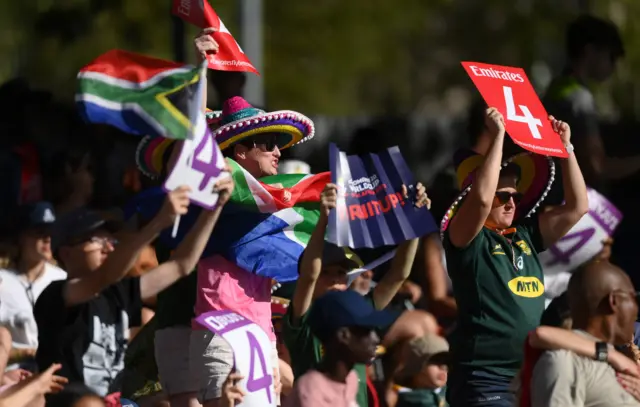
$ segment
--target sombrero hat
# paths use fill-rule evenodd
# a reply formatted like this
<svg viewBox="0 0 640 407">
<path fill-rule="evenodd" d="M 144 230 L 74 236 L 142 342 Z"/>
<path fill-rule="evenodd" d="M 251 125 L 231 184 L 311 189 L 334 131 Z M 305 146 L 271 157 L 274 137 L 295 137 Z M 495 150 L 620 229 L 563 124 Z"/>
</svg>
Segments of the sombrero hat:
<svg viewBox="0 0 640 407">
<path fill-rule="evenodd" d="M 146 136 L 140 142 L 137 147 L 135 157 L 137 166 L 143 174 L 151 178 L 158 178 L 162 173 L 164 165 L 168 160 L 172 150 L 170 147 L 177 140 L 162 137 Z M 222 115 L 222 111 L 213 111 L 207 108 L 205 114 L 208 126 L 214 132 L 219 126 Z"/>
<path fill-rule="evenodd" d="M 549 157 L 528 152 L 522 152 L 504 161 L 501 167 L 503 169 L 508 166 L 515 165 L 519 168 L 520 174 L 517 190 L 524 196 L 516 209 L 516 214 L 514 219 L 527 218 L 533 215 L 547 195 L 553 183 L 555 176 L 555 166 L 553 160 Z M 454 158 L 459 188 L 461 192 L 447 211 L 441 221 L 440 228 L 442 237 L 465 197 L 471 189 L 476 172 L 484 160 L 483 156 L 470 150 L 460 150 Z"/>
<path fill-rule="evenodd" d="M 271 112 L 266 112 L 252 106 L 241 97 L 234 97 L 227 100 L 223 106 L 221 125 L 214 134 L 221 151 L 245 139 L 259 134 L 274 133 L 278 135 L 276 142 L 279 149 L 285 149 L 313 138 L 315 131 L 313 122 L 307 117 L 297 112 L 287 110 Z"/>
</svg>

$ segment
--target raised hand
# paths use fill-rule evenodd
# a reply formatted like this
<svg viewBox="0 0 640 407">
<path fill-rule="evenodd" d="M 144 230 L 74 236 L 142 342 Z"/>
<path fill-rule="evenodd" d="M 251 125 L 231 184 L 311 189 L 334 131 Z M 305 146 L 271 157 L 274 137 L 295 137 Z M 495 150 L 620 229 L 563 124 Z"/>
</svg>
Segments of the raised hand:
<svg viewBox="0 0 640 407">
<path fill-rule="evenodd" d="M 189 192 L 192 190 L 187 186 L 181 186 L 168 193 L 162 208 L 159 214 L 161 220 L 165 226 L 170 226 L 175 220 L 176 216 L 183 215 L 187 213 L 190 201 L 189 198 Z"/>
<path fill-rule="evenodd" d="M 489 131 L 494 137 L 499 135 L 500 133 L 504 133 L 505 129 L 505 123 L 504 118 L 500 112 L 495 108 L 491 107 L 486 110 L 485 125 Z"/>
<path fill-rule="evenodd" d="M 419 182 L 416 186 L 416 191 L 414 205 L 419 208 L 426 206 L 429 210 L 431 207 L 431 201 L 426 192 L 426 189 L 423 184 Z M 401 193 L 405 199 L 410 199 L 406 185 L 403 184 L 401 188 Z"/>
<path fill-rule="evenodd" d="M 553 130 L 559 134 L 562 141 L 565 146 L 568 146 L 570 143 L 571 133 L 570 126 L 565 122 L 555 119 L 555 117 L 550 115 L 549 120 L 551 123 Z"/>
<path fill-rule="evenodd" d="M 321 194 L 320 205 L 321 203 L 321 216 L 328 216 L 331 209 L 336 208 L 337 202 L 337 188 L 336 184 L 328 183 Z"/>
<path fill-rule="evenodd" d="M 207 59 L 207 54 L 216 54 L 219 50 L 219 45 L 213 38 L 212 34 L 217 31 L 215 28 L 210 27 L 203 30 L 195 37 L 194 41 L 194 45 L 196 50 L 196 54 L 200 61 L 201 62 Z"/>
</svg>

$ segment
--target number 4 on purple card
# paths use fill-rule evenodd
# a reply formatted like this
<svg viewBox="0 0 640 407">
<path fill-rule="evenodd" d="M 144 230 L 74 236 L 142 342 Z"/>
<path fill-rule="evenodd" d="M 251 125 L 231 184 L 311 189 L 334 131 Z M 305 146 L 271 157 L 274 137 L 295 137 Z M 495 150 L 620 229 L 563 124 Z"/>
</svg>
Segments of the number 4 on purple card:
<svg viewBox="0 0 640 407">
<path fill-rule="evenodd" d="M 195 170 L 205 175 L 199 185 L 199 189 L 200 191 L 204 190 L 209 183 L 211 179 L 217 177 L 221 171 L 217 167 L 217 153 L 213 136 L 207 128 L 206 132 L 195 149 L 192 159 L 191 167 Z"/>
<path fill-rule="evenodd" d="M 561 240 L 549 249 L 554 256 L 553 261 L 552 259 L 546 266 L 552 266 L 559 263 L 566 264 L 570 264 L 572 256 L 592 238 L 596 231 L 594 227 L 590 227 L 581 231 L 565 235 Z M 558 243 L 572 241 L 573 241 L 567 250 L 560 250 L 558 244 Z"/>
<path fill-rule="evenodd" d="M 250 360 L 250 369 L 246 384 L 247 390 L 252 393 L 263 389 L 267 392 L 267 397 L 270 404 L 272 399 L 270 388 L 273 383 L 273 377 L 267 370 L 266 362 L 259 343 L 256 337 L 249 331 L 246 332 L 249 344 Z M 259 362 L 260 372 L 258 373 L 262 376 L 256 377 L 256 362 Z"/>
</svg>

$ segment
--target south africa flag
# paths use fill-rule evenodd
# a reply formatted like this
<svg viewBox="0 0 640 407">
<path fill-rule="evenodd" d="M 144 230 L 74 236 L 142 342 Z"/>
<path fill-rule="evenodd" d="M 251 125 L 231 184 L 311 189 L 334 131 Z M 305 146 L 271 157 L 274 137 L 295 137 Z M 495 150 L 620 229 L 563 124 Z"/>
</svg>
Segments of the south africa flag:
<svg viewBox="0 0 640 407">
<path fill-rule="evenodd" d="M 202 68 L 154 58 L 120 50 L 112 50 L 99 57 L 81 70 L 78 75 L 79 88 L 75 99 L 81 115 L 87 122 L 109 124 L 131 134 L 159 136 L 176 139 L 185 139 L 189 137 L 191 128 L 189 113 L 192 102 L 202 104 L 195 96 Z"/>
</svg>

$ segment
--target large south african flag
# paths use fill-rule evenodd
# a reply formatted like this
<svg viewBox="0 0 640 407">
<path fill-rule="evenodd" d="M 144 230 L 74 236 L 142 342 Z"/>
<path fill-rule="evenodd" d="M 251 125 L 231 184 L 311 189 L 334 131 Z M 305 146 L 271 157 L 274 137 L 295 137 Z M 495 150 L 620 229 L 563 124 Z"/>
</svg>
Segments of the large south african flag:
<svg viewBox="0 0 640 407">
<path fill-rule="evenodd" d="M 142 135 L 158 136 L 177 139 L 186 139 L 190 136 L 191 124 L 189 118 L 190 104 L 202 102 L 195 98 L 202 68 L 150 57 L 122 50 L 112 50 L 102 55 L 80 70 L 78 77 L 79 88 L 75 99 L 80 112 L 84 119 L 89 122 L 110 124 L 128 133 Z"/>
<path fill-rule="evenodd" d="M 225 207 L 204 252 L 203 257 L 220 254 L 247 271 L 283 282 L 296 280 L 298 276 L 297 262 L 307 244 L 319 218 L 319 200 L 321 192 L 330 179 L 330 172 L 313 175 L 285 174 L 256 179 L 234 161 L 229 160 L 236 186 L 229 202 Z M 144 219 L 148 219 L 157 213 L 165 196 L 164 191 L 159 188 L 142 192 L 132 203 L 128 209 L 128 215 L 136 212 Z M 202 208 L 191 206 L 188 213 L 181 217 L 177 238 L 171 238 L 171 230 L 166 230 L 160 237 L 163 246 L 173 250 L 193 225 Z"/>
</svg>

